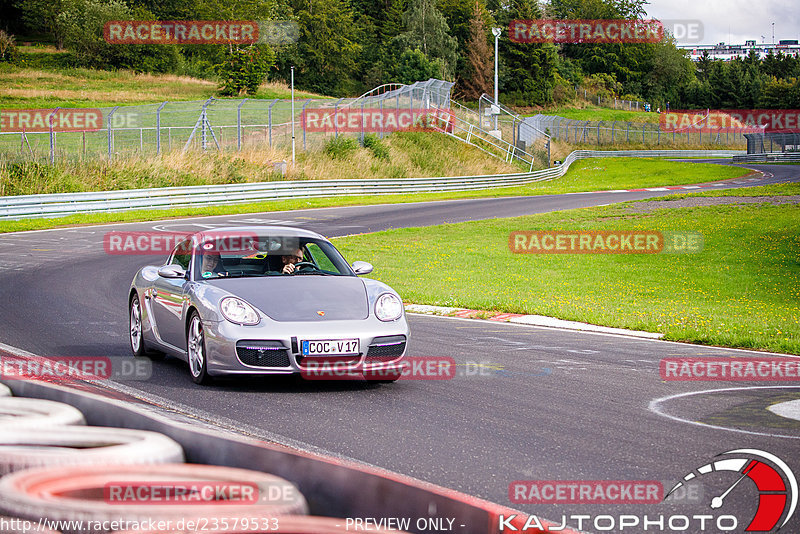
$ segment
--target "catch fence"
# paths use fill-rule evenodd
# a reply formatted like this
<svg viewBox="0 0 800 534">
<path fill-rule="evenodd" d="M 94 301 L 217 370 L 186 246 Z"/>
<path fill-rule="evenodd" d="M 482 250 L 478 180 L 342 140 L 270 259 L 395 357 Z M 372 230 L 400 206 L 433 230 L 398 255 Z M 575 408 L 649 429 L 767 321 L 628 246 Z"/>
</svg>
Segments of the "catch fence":
<svg viewBox="0 0 800 534">
<path fill-rule="evenodd" d="M 8 128 L 8 119 L 0 135 L 0 157 L 7 160 L 28 160 L 54 163 L 58 160 L 114 158 L 132 156 L 150 156 L 175 150 L 212 150 L 227 151 L 266 146 L 282 149 L 291 148 L 293 139 L 297 150 L 310 150 L 322 146 L 328 138 L 343 135 L 356 135 L 362 138 L 371 131 L 382 137 L 390 130 L 375 129 L 363 123 L 358 131 L 339 131 L 335 118 L 349 110 L 394 110 L 449 109 L 452 82 L 431 79 L 409 85 L 391 84 L 379 87 L 357 98 L 320 98 L 270 99 L 210 99 L 203 101 L 167 101 L 155 104 L 79 110 L 89 114 L 93 111 L 101 116 L 99 127 L 60 131 L 57 118 L 62 114 L 76 110 L 64 108 L 49 109 L 37 128 Z M 313 110 L 332 116 L 333 129 L 324 131 L 307 131 L 301 121 L 302 114 Z"/>
<path fill-rule="evenodd" d="M 679 132 L 674 129 L 664 130 L 659 122 L 654 123 L 611 121 L 586 121 L 569 119 L 562 117 L 539 114 L 525 119 L 526 123 L 536 129 L 547 133 L 553 139 L 575 144 L 583 144 L 606 145 L 632 143 L 650 145 L 660 145 L 664 144 L 707 145 L 711 144 L 726 146 L 746 143 L 745 134 L 753 130 L 746 128 L 729 128 L 724 131 L 713 132 L 705 131 L 701 128 L 689 128 Z"/>
</svg>

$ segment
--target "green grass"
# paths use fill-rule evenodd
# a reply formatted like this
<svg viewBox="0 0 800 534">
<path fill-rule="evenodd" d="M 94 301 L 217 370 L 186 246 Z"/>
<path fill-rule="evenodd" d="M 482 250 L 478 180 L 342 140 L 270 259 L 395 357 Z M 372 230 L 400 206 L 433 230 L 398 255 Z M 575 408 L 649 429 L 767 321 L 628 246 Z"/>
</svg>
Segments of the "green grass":
<svg viewBox="0 0 800 534">
<path fill-rule="evenodd" d="M 376 266 L 374 276 L 396 288 L 407 302 L 549 316 L 608 326 L 665 333 L 668 340 L 800 354 L 800 233 L 795 222 L 800 219 L 800 206 L 774 206 L 758 204 L 660 210 L 651 214 L 632 214 L 621 206 L 585 209 L 514 218 L 395 230 L 338 239 L 335 244 L 348 258 L 369 261 Z M 588 230 L 671 230 L 700 231 L 704 237 L 704 250 L 695 254 L 619 255 L 584 254 L 576 255 L 511 254 L 507 244 L 510 231 L 543 229 Z"/>
<path fill-rule="evenodd" d="M 51 68 L 39 69 L 0 64 L 0 108 L 12 109 L 47 109 L 57 107 L 77 107 L 100 108 L 117 106 L 151 104 L 167 101 L 206 100 L 211 97 L 219 98 L 217 94 L 218 84 L 212 81 L 193 78 L 187 76 L 140 74 L 125 70 L 107 71 L 78 68 Z M 265 83 L 252 98 L 265 99 L 290 99 L 290 88 L 278 83 Z M 325 98 L 311 93 L 295 91 L 296 99 Z"/>
<path fill-rule="evenodd" d="M 724 190 L 713 190 L 696 193 L 676 194 L 650 199 L 653 201 L 662 201 L 679 199 L 689 197 L 711 197 L 734 196 L 746 197 L 765 196 L 777 196 L 800 195 L 800 183 L 795 182 L 774 184 L 744 188 Z"/>
<path fill-rule="evenodd" d="M 229 214 L 267 212 L 325 207 L 416 202 L 455 199 L 556 194 L 569 192 L 619 189 L 676 184 L 686 184 L 731 178 L 743 175 L 748 170 L 727 166 L 661 161 L 655 159 L 611 158 L 582 160 L 575 163 L 564 177 L 544 182 L 538 182 L 522 186 L 459 192 L 405 194 L 341 197 L 272 201 L 199 208 L 183 208 L 164 210 L 139 210 L 124 212 L 74 215 L 55 219 L 31 219 L 15 221 L 0 221 L 0 233 L 86 224 L 101 224 L 113 222 L 159 220 L 172 217 L 207 216 Z M 121 179 L 132 180 L 128 187 L 147 187 L 142 182 L 136 181 L 137 176 L 117 170 L 115 174 Z M 403 145 L 414 145 L 419 134 L 405 134 L 412 139 L 402 139 Z M 162 185 L 188 185 L 184 182 L 166 182 Z M 241 173 L 241 169 L 231 165 L 232 172 Z M 196 178 L 197 174 L 191 173 L 187 179 Z M 334 161 L 329 159 L 323 168 Z M 101 174 L 106 180 L 110 176 Z"/>
<path fill-rule="evenodd" d="M 573 106 L 566 106 L 547 109 L 537 112 L 546 115 L 556 115 L 569 119 L 587 121 L 616 121 L 650 123 L 659 123 L 659 114 L 652 112 L 631 111 L 618 109 L 611 109 L 590 105 L 582 108 Z M 535 115 L 536 113 L 526 115 L 529 116 Z"/>
</svg>

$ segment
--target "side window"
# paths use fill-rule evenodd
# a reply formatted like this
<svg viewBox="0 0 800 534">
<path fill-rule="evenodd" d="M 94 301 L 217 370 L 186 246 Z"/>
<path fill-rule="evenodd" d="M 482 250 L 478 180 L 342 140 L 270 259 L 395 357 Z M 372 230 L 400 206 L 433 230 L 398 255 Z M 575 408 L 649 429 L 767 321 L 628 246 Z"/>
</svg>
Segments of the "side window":
<svg viewBox="0 0 800 534">
<path fill-rule="evenodd" d="M 320 269 L 339 274 L 339 270 L 317 244 L 313 243 L 309 243 L 306 245 L 307 257 L 309 254 Z"/>
<path fill-rule="evenodd" d="M 177 245 L 173 251 L 168 264 L 175 264 L 181 266 L 184 270 L 188 270 L 191 259 L 191 253 L 192 249 L 190 240 L 184 240 Z"/>
</svg>

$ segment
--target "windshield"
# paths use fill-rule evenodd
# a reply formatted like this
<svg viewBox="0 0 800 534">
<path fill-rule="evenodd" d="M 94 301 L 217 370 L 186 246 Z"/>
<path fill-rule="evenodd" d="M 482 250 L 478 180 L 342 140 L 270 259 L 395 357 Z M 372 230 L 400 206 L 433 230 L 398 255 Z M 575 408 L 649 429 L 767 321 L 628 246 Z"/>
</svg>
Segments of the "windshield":
<svg viewBox="0 0 800 534">
<path fill-rule="evenodd" d="M 234 241 L 226 237 L 206 237 L 197 245 L 194 272 L 194 280 L 203 280 L 223 278 L 282 276 L 356 276 L 338 251 L 329 242 L 319 239 L 284 236 L 254 236 L 243 239 L 238 235 Z"/>
</svg>

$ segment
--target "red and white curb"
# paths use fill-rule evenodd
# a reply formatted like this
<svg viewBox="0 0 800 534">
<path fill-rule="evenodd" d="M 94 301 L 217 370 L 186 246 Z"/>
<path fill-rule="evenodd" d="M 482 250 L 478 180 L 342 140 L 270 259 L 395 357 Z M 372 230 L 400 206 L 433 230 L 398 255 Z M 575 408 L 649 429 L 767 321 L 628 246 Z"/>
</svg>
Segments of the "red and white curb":
<svg viewBox="0 0 800 534">
<path fill-rule="evenodd" d="M 631 330 L 602 326 L 538 315 L 529 315 L 492 311 L 414 304 L 405 304 L 405 312 L 468 319 L 480 319 L 499 322 L 508 322 L 518 324 L 570 330 L 611 334 L 650 339 L 661 339 L 665 334 Z"/>
<path fill-rule="evenodd" d="M 696 190 L 706 188 L 721 187 L 726 186 L 747 184 L 764 180 L 766 176 L 754 178 L 742 178 L 738 179 L 692 185 L 668 186 L 645 188 L 606 190 L 583 192 L 579 192 L 563 193 L 566 195 L 591 194 L 600 193 L 610 193 L 647 192 L 658 192 L 678 190 Z"/>
<path fill-rule="evenodd" d="M 782 417 L 796 420 L 800 420 L 800 399 L 770 405 L 767 410 Z"/>
</svg>

